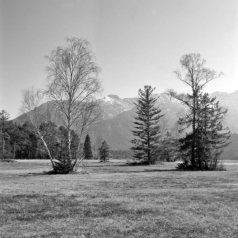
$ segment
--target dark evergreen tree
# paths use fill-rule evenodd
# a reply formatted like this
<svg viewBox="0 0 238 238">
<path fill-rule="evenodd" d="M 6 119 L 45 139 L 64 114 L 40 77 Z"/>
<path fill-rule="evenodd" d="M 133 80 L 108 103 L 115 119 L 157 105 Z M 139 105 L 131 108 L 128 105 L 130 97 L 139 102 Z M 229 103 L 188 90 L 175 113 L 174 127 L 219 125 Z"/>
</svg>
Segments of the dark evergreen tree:
<svg viewBox="0 0 238 238">
<path fill-rule="evenodd" d="M 67 147 L 68 143 L 67 136 L 67 131 L 65 127 L 64 126 L 60 126 L 59 129 L 58 140 L 59 138 L 58 153 L 58 157 L 61 157 L 59 158 L 66 156 L 67 152 Z"/>
<path fill-rule="evenodd" d="M 219 102 L 216 102 L 216 98 L 212 98 L 206 93 L 201 95 L 199 115 L 198 128 L 198 132 L 199 138 L 197 147 L 198 147 L 197 157 L 198 159 L 197 164 L 198 162 L 199 169 L 216 169 L 218 164 L 218 160 L 223 151 L 224 148 L 230 144 L 229 137 L 230 139 L 230 133 L 229 129 L 223 126 L 223 122 L 227 112 L 227 109 L 223 109 L 223 108 L 219 106 Z"/>
<path fill-rule="evenodd" d="M 223 109 L 219 106 L 219 102 L 215 102 L 216 98 L 212 98 L 206 93 L 204 94 L 200 93 L 199 95 L 197 107 L 196 126 L 195 131 L 192 131 L 186 134 L 184 138 L 180 139 L 181 147 L 180 145 L 180 150 L 183 156 L 184 163 L 180 165 L 180 168 L 187 169 L 185 168 L 190 168 L 202 170 L 216 170 L 219 163 L 219 158 L 222 153 L 224 148 L 230 144 L 229 140 L 230 136 L 230 132 L 228 128 L 223 127 L 223 121 L 228 110 Z M 191 145 L 193 138 L 195 138 L 194 149 L 194 166 L 191 166 L 191 160 L 190 160 L 192 151 L 191 149 Z"/>
<path fill-rule="evenodd" d="M 191 88 L 191 93 L 183 94 L 179 94 L 170 89 L 169 95 L 177 99 L 187 106 L 189 110 L 188 110 L 187 114 L 179 118 L 178 124 L 183 127 L 181 131 L 185 132 L 186 130 L 187 133 L 185 137 L 180 139 L 181 146 L 180 151 L 183 157 L 184 162 L 182 166 L 183 168 L 198 169 L 202 169 L 202 160 L 206 157 L 204 157 L 206 149 L 205 142 L 209 137 L 208 133 L 204 131 L 204 125 L 210 121 L 210 120 L 214 122 L 210 125 L 216 125 L 215 120 L 221 128 L 222 122 L 220 117 L 223 117 L 226 113 L 220 109 L 218 105 L 216 106 L 213 101 L 209 99 L 207 102 L 211 106 L 212 112 L 210 109 L 205 112 L 204 96 L 202 91 L 206 84 L 220 76 L 222 73 L 218 74 L 213 70 L 211 70 L 205 67 L 206 61 L 201 58 L 200 54 L 189 54 L 183 56 L 180 61 L 182 67 L 184 72 L 184 76 L 181 71 L 175 71 L 177 78 L 183 82 Z M 212 144 L 220 144 L 219 139 L 217 139 L 216 142 L 213 140 Z M 225 132 L 223 139 L 230 137 Z M 210 152 L 215 150 L 210 149 Z M 217 135 L 221 133 L 218 131 Z M 226 144 L 224 141 L 224 146 Z"/>
<path fill-rule="evenodd" d="M 138 99 L 135 104 L 137 108 L 137 115 L 135 116 L 134 127 L 133 133 L 136 138 L 131 141 L 135 145 L 131 148 L 134 152 L 134 158 L 140 162 L 150 164 L 155 162 L 157 156 L 156 149 L 159 144 L 160 132 L 160 128 L 159 123 L 162 116 L 160 108 L 155 107 L 155 104 L 158 98 L 153 98 L 152 94 L 155 89 L 150 86 L 144 86 L 144 90 L 140 89 L 138 93 Z"/>
<path fill-rule="evenodd" d="M 55 166 L 54 168 L 55 172 L 60 173 L 69 173 L 74 166 L 77 161 L 78 153 L 79 142 L 79 138 L 77 134 L 76 134 L 74 130 L 71 130 L 71 146 L 70 144 L 71 152 L 71 159 L 69 158 L 68 153 L 68 132 L 66 128 L 62 126 L 61 125 L 58 129 L 57 134 L 57 152 L 55 157 L 58 161 L 55 161 Z"/>
<path fill-rule="evenodd" d="M 84 146 L 84 150 L 83 148 L 84 154 L 84 159 L 92 159 L 93 155 L 92 156 L 91 141 L 89 135 L 87 135 L 85 139 Z"/>
<path fill-rule="evenodd" d="M 157 149 L 159 157 L 161 161 L 172 162 L 179 159 L 179 146 L 178 141 L 177 139 L 173 137 L 172 133 L 168 131 L 162 139 L 160 144 L 158 148 Z"/>
<path fill-rule="evenodd" d="M 2 110 L 0 113 L 0 149 L 1 147 L 0 152 L 0 158 L 7 159 L 12 159 L 16 158 L 17 150 L 19 149 L 22 142 L 21 134 L 19 130 L 18 126 L 11 121 L 9 119 L 9 115 L 6 111 Z"/>
<path fill-rule="evenodd" d="M 0 137 L 1 141 L 0 146 L 0 155 L 1 160 L 4 160 L 6 156 L 6 155 L 7 148 L 6 150 L 7 143 L 5 142 L 9 141 L 10 138 L 8 133 L 7 132 L 7 123 L 9 119 L 10 115 L 4 110 L 3 109 L 0 113 Z"/>
<path fill-rule="evenodd" d="M 39 127 L 41 134 L 44 138 L 44 140 L 47 144 L 48 148 L 49 149 L 52 156 L 54 159 L 57 155 L 59 142 L 59 138 L 58 132 L 59 134 L 59 129 L 58 129 L 56 124 L 55 123 L 50 121 L 45 121 L 47 122 L 42 122 Z M 47 152 L 44 147 L 42 143 L 42 141 L 40 141 L 42 149 L 43 151 L 44 149 L 46 156 L 47 154 Z"/>
<path fill-rule="evenodd" d="M 8 128 L 9 142 L 9 152 L 10 158 L 15 159 L 17 154 L 17 152 L 19 149 L 22 141 L 21 139 L 21 135 L 19 129 L 17 125 L 11 121 L 10 121 L 6 124 L 8 124 Z"/>
<path fill-rule="evenodd" d="M 31 122 L 27 121 L 22 125 L 17 125 L 7 119 L 5 111 L 1 111 L 0 114 L 0 150 L 1 156 L 0 158 L 4 157 L 4 159 L 12 159 L 16 158 L 21 159 L 49 159 L 49 154 L 46 150 L 46 148 L 43 144 L 43 141 L 48 144 L 47 148 L 49 149 L 50 153 L 56 162 L 55 168 L 58 173 L 67 173 L 68 169 L 75 164 L 79 154 L 78 148 L 79 142 L 79 137 L 74 130 L 71 130 L 71 161 L 67 155 L 68 143 L 67 130 L 62 126 L 58 128 L 55 123 L 50 121 L 46 121 L 41 123 L 38 129 L 40 133 L 36 133 L 36 129 Z M 39 135 L 43 137 L 44 140 L 40 140 Z M 65 170 L 63 164 L 67 164 Z M 60 172 L 61 168 L 63 170 Z M 4 146 L 2 149 L 2 145 Z M 57 164 L 57 160 L 59 160 Z"/>
<path fill-rule="evenodd" d="M 71 152 L 72 160 L 75 162 L 81 152 L 79 151 L 81 150 L 80 147 L 79 141 L 80 142 L 78 134 L 73 130 L 71 132 L 72 139 L 71 142 Z"/>
<path fill-rule="evenodd" d="M 101 162 L 106 162 L 109 158 L 109 146 L 105 140 L 102 142 L 101 148 L 100 146 L 99 151 L 99 158 Z"/>
<path fill-rule="evenodd" d="M 27 125 L 27 123 L 25 123 L 21 126 L 20 124 L 18 127 L 19 132 L 20 136 L 20 139 L 19 147 L 16 152 L 16 158 L 23 159 L 28 158 L 28 151 L 30 144 L 29 135 L 28 131 L 29 132 Z"/>
</svg>

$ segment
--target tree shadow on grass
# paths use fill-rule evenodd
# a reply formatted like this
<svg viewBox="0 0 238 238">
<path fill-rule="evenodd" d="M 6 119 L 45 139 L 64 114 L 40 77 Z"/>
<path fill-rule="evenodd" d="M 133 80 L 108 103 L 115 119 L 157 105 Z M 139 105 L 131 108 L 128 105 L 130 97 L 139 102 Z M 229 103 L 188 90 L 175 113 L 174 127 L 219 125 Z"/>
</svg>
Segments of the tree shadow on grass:
<svg viewBox="0 0 238 238">
<path fill-rule="evenodd" d="M 49 176 L 54 175 L 67 175 L 82 174 L 88 174 L 88 172 L 86 171 L 75 172 L 71 172 L 66 174 L 62 173 L 54 173 L 51 171 L 45 171 L 41 172 L 36 172 L 32 173 L 20 174 L 19 176 L 23 177 L 34 176 L 46 176 L 51 175 Z"/>
<path fill-rule="evenodd" d="M 179 172 L 183 173 L 190 172 L 212 172 L 214 171 L 209 171 L 193 170 L 185 170 L 169 169 L 144 169 L 146 170 L 138 171 L 139 170 L 135 171 L 123 171 L 121 172 L 124 173 L 145 173 L 149 172 L 147 173 L 152 172 Z M 120 173 L 121 171 L 117 171 Z"/>
<path fill-rule="evenodd" d="M 166 169 L 162 168 L 151 168 L 149 165 L 148 167 L 144 165 L 133 166 L 129 166 L 124 164 L 119 164 L 121 165 L 107 166 L 103 167 L 99 166 L 93 166 L 87 165 L 83 167 L 86 168 L 82 171 L 71 172 L 67 174 L 70 175 L 74 175 L 95 174 L 117 174 L 122 173 L 120 174 L 141 173 L 153 173 L 170 172 L 168 173 L 175 172 L 185 173 L 188 172 L 200 172 L 202 171 L 194 170 L 179 170 L 175 168 L 170 168 Z M 24 177 L 33 176 L 38 176 L 59 175 L 64 175 L 62 174 L 53 173 L 50 171 L 45 171 L 41 172 L 35 172 L 23 174 L 18 175 Z M 90 172 L 90 168 L 99 168 L 98 169 L 92 170 Z M 122 170 L 122 167 L 125 167 L 125 170 Z M 143 166 L 145 168 L 140 168 Z M 137 168 L 139 169 L 137 171 L 136 167 Z"/>
<path fill-rule="evenodd" d="M 167 172 L 178 171 L 176 169 L 145 169 L 144 172 Z"/>
</svg>

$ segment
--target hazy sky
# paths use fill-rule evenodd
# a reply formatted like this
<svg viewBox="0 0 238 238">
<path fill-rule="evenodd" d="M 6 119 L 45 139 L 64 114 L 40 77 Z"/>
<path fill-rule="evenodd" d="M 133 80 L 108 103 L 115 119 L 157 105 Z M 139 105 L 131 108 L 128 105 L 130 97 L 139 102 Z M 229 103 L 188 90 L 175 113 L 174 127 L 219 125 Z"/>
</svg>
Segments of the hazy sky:
<svg viewBox="0 0 238 238">
<path fill-rule="evenodd" d="M 16 117 L 19 110 L 21 98 L 21 90 L 32 86 L 39 87 L 44 87 L 47 75 L 45 69 L 47 65 L 47 61 L 44 57 L 58 46 L 63 46 L 67 37 L 86 38 L 92 45 L 92 49 L 96 56 L 96 61 L 102 70 L 100 77 L 103 81 L 104 92 L 102 96 L 109 94 L 116 94 L 122 98 L 136 96 L 139 89 L 148 84 L 156 87 L 156 93 L 164 92 L 167 88 L 173 88 L 180 92 L 187 90 L 186 86 L 175 77 L 173 71 L 180 68 L 179 61 L 182 55 L 190 53 L 200 53 L 207 62 L 207 67 L 215 70 L 224 72 L 224 76 L 209 84 L 206 88 L 208 92 L 219 91 L 233 92 L 238 89 L 238 0 L 232 0 L 101 0 L 0 0 L 0 110 L 4 109 L 9 112 L 12 118 Z"/>
</svg>

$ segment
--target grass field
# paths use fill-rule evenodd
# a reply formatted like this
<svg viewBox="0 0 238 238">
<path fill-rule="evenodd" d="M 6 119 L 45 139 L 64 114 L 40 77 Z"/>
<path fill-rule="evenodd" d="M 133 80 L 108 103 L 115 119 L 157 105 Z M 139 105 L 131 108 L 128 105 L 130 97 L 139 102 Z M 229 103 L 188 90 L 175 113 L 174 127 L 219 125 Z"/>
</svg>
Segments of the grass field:
<svg viewBox="0 0 238 238">
<path fill-rule="evenodd" d="M 67 175 L 42 175 L 42 171 L 50 170 L 50 164 L 46 161 L 25 161 L 12 163 L 0 163 L 0 237 L 98 237 L 180 237 L 200 237 L 219 238 L 238 237 L 238 163 L 234 161 L 224 163 L 228 171 L 216 172 L 185 172 L 173 171 L 175 163 L 165 163 L 161 165 L 147 166 L 125 166 L 119 162 L 114 162 L 105 164 L 94 161 L 85 163 L 84 172 Z"/>
</svg>

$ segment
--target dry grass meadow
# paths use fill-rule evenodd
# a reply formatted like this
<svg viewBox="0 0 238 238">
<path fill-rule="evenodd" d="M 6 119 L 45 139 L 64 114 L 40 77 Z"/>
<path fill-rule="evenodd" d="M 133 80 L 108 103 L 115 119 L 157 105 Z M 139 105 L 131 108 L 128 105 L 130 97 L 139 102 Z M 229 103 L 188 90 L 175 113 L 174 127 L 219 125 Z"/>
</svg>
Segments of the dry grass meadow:
<svg viewBox="0 0 238 238">
<path fill-rule="evenodd" d="M 151 166 L 126 166 L 121 162 L 110 162 L 105 164 L 94 161 L 86 161 L 83 172 L 67 175 L 43 175 L 42 172 L 51 169 L 48 161 L 20 161 L 12 163 L 0 163 L 0 238 L 41 237 L 128 237 L 166 237 L 200 237 L 219 238 L 238 237 L 238 162 L 226 163 L 227 171 L 215 172 L 185 172 L 173 171 L 175 163 L 167 163 Z"/>
</svg>

